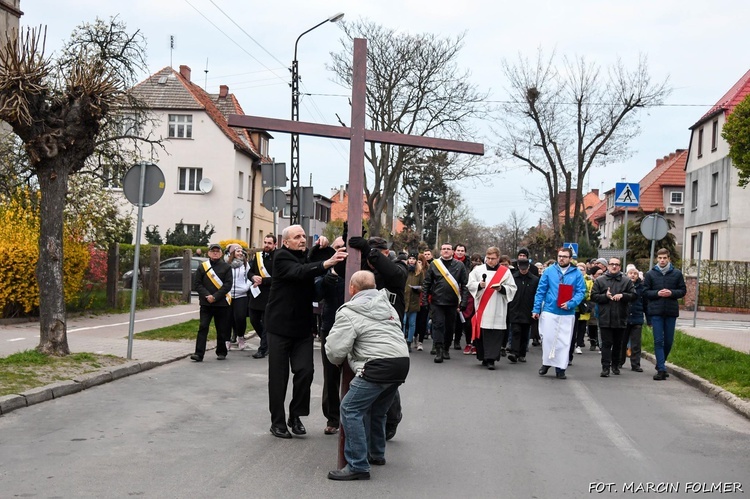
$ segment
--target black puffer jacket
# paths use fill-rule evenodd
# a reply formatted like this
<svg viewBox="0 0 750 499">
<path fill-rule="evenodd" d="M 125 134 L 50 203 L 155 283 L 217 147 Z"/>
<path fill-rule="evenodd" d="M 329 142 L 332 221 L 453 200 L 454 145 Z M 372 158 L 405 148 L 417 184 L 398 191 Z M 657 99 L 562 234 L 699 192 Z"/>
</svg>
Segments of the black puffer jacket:
<svg viewBox="0 0 750 499">
<path fill-rule="evenodd" d="M 210 267 L 216 274 L 222 283 L 221 288 L 217 287 L 209 277 L 202 263 L 197 269 L 193 279 L 193 290 L 197 292 L 199 296 L 199 302 L 201 306 L 214 307 L 227 307 L 231 305 L 227 299 L 227 293 L 231 290 L 233 283 L 233 275 L 231 266 L 221 258 L 214 260 L 208 260 Z M 215 299 L 214 303 L 209 303 L 207 299 L 208 295 L 212 295 Z"/>
<path fill-rule="evenodd" d="M 525 276 L 516 270 L 512 274 L 517 287 L 516 293 L 512 300 L 508 305 L 508 322 L 512 324 L 528 324 L 532 323 L 532 313 L 535 296 L 540 278 L 529 271 Z"/>
<path fill-rule="evenodd" d="M 639 278 L 634 282 L 634 287 L 637 297 L 629 306 L 629 312 L 627 324 L 632 325 L 644 324 L 644 314 L 646 307 L 646 301 L 644 295 L 644 282 Z"/>
<path fill-rule="evenodd" d="M 636 299 L 636 295 L 633 283 L 628 277 L 620 272 L 613 274 L 607 272 L 595 281 L 591 291 L 591 300 L 598 304 L 599 313 L 598 318 L 598 326 L 608 328 L 625 328 L 627 324 L 629 303 Z M 610 300 L 607 295 L 608 290 L 613 295 L 622 294 L 622 298 L 618 301 Z"/>
<path fill-rule="evenodd" d="M 656 264 L 644 277 L 644 293 L 648 302 L 648 308 L 646 312 L 648 316 L 656 316 L 679 317 L 679 307 L 678 300 L 686 295 L 686 289 L 683 274 L 670 263 L 668 271 L 663 275 Z M 672 293 L 670 297 L 659 297 L 658 292 L 662 289 L 669 289 Z"/>
<path fill-rule="evenodd" d="M 427 305 L 428 296 L 431 296 L 431 304 L 441 306 L 459 306 L 463 309 L 468 305 L 468 287 L 467 289 L 468 274 L 463 263 L 454 259 L 447 261 L 441 259 L 442 263 L 446 266 L 448 272 L 455 278 L 459 285 L 460 297 L 460 301 L 453 289 L 436 266 L 436 259 L 431 263 L 427 270 L 422 290 L 422 305 Z"/>
</svg>

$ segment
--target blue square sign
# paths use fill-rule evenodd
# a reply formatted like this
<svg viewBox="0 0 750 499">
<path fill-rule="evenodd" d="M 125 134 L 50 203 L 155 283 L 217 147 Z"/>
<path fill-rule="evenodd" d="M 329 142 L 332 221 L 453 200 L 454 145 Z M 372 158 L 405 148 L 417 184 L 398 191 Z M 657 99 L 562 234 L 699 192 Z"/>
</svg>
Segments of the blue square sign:
<svg viewBox="0 0 750 499">
<path fill-rule="evenodd" d="M 635 207 L 639 206 L 640 191 L 640 187 L 638 183 L 616 183 L 615 194 L 615 200 L 614 205 L 624 207 Z"/>
</svg>

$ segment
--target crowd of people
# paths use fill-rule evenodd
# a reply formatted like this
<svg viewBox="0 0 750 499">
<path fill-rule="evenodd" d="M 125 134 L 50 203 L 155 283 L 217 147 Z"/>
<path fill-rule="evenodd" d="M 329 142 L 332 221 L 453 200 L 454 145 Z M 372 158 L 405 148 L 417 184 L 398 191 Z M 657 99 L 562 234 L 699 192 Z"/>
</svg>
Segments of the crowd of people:
<svg viewBox="0 0 750 499">
<path fill-rule="evenodd" d="M 529 344 L 541 347 L 541 377 L 554 367 L 557 379 L 567 379 L 566 371 L 576 354 L 582 354 L 587 336 L 591 351 L 601 351 L 601 378 L 619 374 L 629 358 L 631 371 L 641 373 L 641 335 L 644 322 L 653 327 L 656 368 L 655 381 L 668 378 L 665 363 L 673 344 L 678 301 L 687 292 L 682 273 L 671 264 L 668 249 L 659 249 L 656 265 L 643 274 L 631 263 L 623 273 L 619 257 L 575 262 L 570 248 L 559 248 L 555 259 L 543 264 L 531 261 L 529 251 L 521 247 L 514 259 L 494 247 L 469 255 L 465 245 L 442 243 L 436 259 L 430 250 L 395 253 L 384 238 L 339 237 L 331 243 L 322 236 L 308 252 L 306 233 L 296 224 L 284 230 L 278 250 L 274 235 L 264 237 L 262 250 L 249 255 L 238 244 L 229 245 L 225 255 L 218 243 L 208 246 L 208 260 L 199 267 L 193 282 L 200 301 L 200 322 L 193 361 L 203 361 L 209 324 L 213 319 L 217 332 L 216 358 L 223 361 L 233 345 L 244 350 L 248 315 L 261 344 L 253 358 L 268 358 L 268 385 L 272 435 L 287 439 L 307 432 L 300 418 L 309 415 L 315 336 L 320 340 L 323 368 L 322 410 L 327 422 L 324 433 L 332 436 L 344 427 L 346 467 L 329 472 L 330 480 L 369 480 L 371 465 L 385 465 L 385 444 L 395 435 L 402 418 L 399 386 L 407 378 L 410 355 L 423 351 L 426 338 L 432 338 L 431 354 L 436 365 L 451 359 L 451 350 L 474 356 L 487 370 L 494 370 L 503 356 L 512 364 L 528 362 Z M 352 250 L 361 252 L 362 268 L 345 281 L 345 260 Z M 347 362 L 355 375 L 344 397 L 340 400 L 341 365 Z M 286 411 L 285 402 L 290 370 L 293 376 L 291 400 Z"/>
</svg>

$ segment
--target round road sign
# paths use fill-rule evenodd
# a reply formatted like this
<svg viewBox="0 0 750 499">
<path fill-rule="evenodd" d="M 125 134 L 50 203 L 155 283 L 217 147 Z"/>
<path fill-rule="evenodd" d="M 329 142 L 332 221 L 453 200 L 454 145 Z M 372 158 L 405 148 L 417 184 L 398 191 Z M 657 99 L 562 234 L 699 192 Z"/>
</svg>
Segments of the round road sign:
<svg viewBox="0 0 750 499">
<path fill-rule="evenodd" d="M 644 237 L 650 240 L 661 240 L 667 235 L 669 227 L 667 221 L 663 216 L 656 214 L 652 214 L 645 217 L 641 222 L 640 229 Z"/>
<path fill-rule="evenodd" d="M 123 190 L 128 201 L 137 206 L 139 205 L 139 198 L 141 175 L 141 169 L 145 168 L 143 196 L 143 206 L 145 207 L 156 203 L 162 197 L 165 187 L 165 178 L 163 173 L 156 164 L 143 162 L 135 165 L 128 170 L 123 179 Z"/>
<path fill-rule="evenodd" d="M 283 209 L 286 203 L 286 196 L 284 192 L 280 189 L 268 189 L 264 194 L 262 199 L 262 203 L 265 208 L 270 211 L 277 212 Z"/>
</svg>

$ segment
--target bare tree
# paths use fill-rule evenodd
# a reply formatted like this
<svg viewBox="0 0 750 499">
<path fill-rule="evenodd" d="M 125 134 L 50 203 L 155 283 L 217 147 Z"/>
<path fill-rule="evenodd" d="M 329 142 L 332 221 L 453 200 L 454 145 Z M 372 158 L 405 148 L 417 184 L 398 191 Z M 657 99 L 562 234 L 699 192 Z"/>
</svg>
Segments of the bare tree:
<svg viewBox="0 0 750 499">
<path fill-rule="evenodd" d="M 375 130 L 426 136 L 445 136 L 455 139 L 466 139 L 475 136 L 469 122 L 474 118 L 483 116 L 485 94 L 480 93 L 470 82 L 470 72 L 460 70 L 457 64 L 458 55 L 463 45 L 463 37 L 443 38 L 433 34 L 414 35 L 397 32 L 367 21 L 342 24 L 346 36 L 341 41 L 343 48 L 341 52 L 332 54 L 333 62 L 331 68 L 339 82 L 351 88 L 352 76 L 351 55 L 354 38 L 366 38 L 368 42 L 368 74 L 366 104 L 368 127 Z M 380 232 L 381 216 L 386 210 L 393 209 L 393 199 L 405 171 L 420 160 L 417 149 L 386 144 L 370 143 L 366 152 L 366 159 L 372 169 L 370 183 L 365 179 L 365 195 L 371 218 L 373 233 Z M 385 219 L 389 229 L 393 218 L 389 216 Z"/>
<path fill-rule="evenodd" d="M 63 291 L 63 225 L 69 176 L 84 170 L 97 149 L 104 143 L 120 143 L 126 134 L 112 134 L 113 128 L 106 126 L 125 110 L 142 109 L 127 91 L 135 83 L 138 73 L 146 68 L 143 37 L 137 32 L 130 34 L 122 22 L 113 17 L 109 22 L 100 20 L 77 28 L 59 56 L 54 60 L 44 55 L 46 31 L 41 28 L 11 34 L 0 49 L 0 118 L 6 121 L 24 144 L 30 169 L 35 174 L 41 194 L 40 215 L 39 257 L 36 272 L 40 293 L 40 352 L 60 355 L 68 355 L 65 306 Z"/>
<path fill-rule="evenodd" d="M 520 56 L 518 62 L 503 61 L 503 68 L 509 84 L 510 102 L 503 105 L 498 120 L 501 125 L 498 153 L 501 157 L 515 161 L 514 167 L 523 167 L 542 175 L 545 181 L 555 238 L 558 244 L 564 227 L 566 241 L 576 241 L 585 215 L 582 210 L 584 178 L 592 167 L 602 166 L 626 159 L 630 154 L 629 141 L 640 132 L 637 116 L 637 110 L 661 104 L 671 91 L 666 82 L 653 82 L 649 74 L 646 58 L 642 55 L 634 69 L 627 69 L 620 60 L 605 70 L 582 57 L 575 59 L 564 58 L 561 66 L 557 64 L 554 53 L 547 59 L 540 50 L 534 63 Z M 574 202 L 575 206 L 572 216 L 567 208 Z M 559 216 L 564 209 L 564 219 L 562 225 Z M 577 198 L 569 199 L 574 189 Z"/>
</svg>

